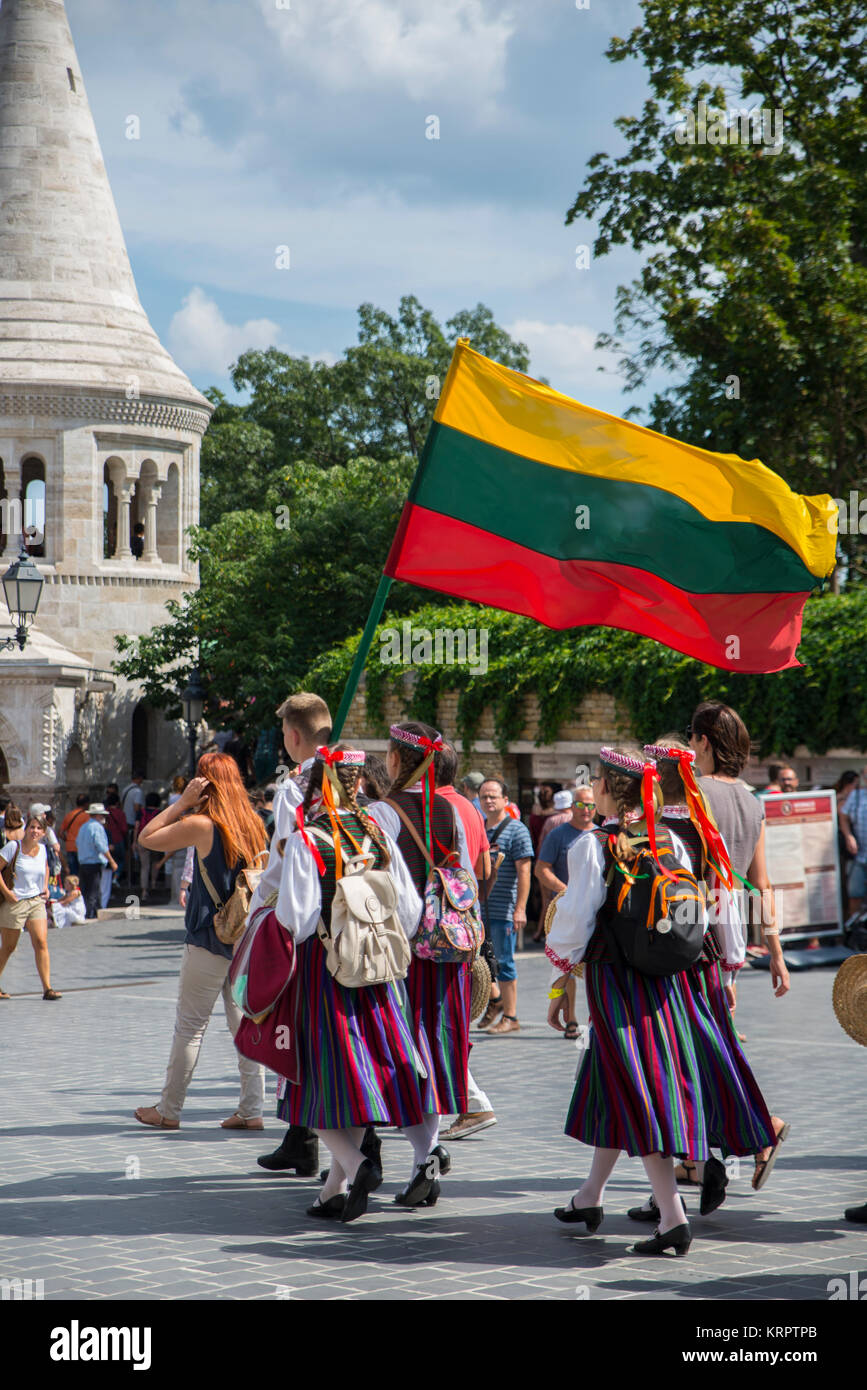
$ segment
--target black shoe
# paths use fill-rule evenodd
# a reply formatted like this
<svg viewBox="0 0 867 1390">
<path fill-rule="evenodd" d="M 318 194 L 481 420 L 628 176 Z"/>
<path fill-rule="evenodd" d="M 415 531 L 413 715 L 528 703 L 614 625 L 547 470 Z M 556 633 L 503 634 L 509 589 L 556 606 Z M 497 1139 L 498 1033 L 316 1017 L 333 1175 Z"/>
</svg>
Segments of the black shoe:
<svg viewBox="0 0 867 1390">
<path fill-rule="evenodd" d="M 651 1195 L 648 1205 L 635 1207 L 628 1210 L 627 1215 L 631 1220 L 642 1222 L 659 1222 L 659 1210 L 654 1199 Z"/>
<path fill-rule="evenodd" d="M 449 1153 L 442 1144 L 438 1144 L 432 1151 L 431 1156 L 436 1157 L 439 1163 L 439 1169 L 440 1175 L 444 1176 L 448 1174 L 451 1168 L 451 1161 Z"/>
<path fill-rule="evenodd" d="M 360 1146 L 361 1151 L 365 1158 L 371 1160 L 375 1166 L 382 1170 L 381 1155 L 382 1144 L 374 1126 L 370 1125 L 366 1127 Z"/>
<path fill-rule="evenodd" d="M 441 1186 L 438 1180 L 434 1180 L 430 1193 L 426 1199 L 420 1205 L 427 1207 L 434 1207 L 436 1204 L 441 1193 Z"/>
<path fill-rule="evenodd" d="M 346 1196 L 343 1210 L 339 1219 L 345 1224 L 354 1221 L 367 1212 L 368 1194 L 374 1191 L 383 1183 L 382 1171 L 368 1159 L 364 1159 L 359 1168 Z"/>
<path fill-rule="evenodd" d="M 724 1165 L 717 1158 L 710 1156 L 705 1163 L 702 1183 L 699 1209 L 702 1216 L 709 1215 L 724 1203 L 726 1196 L 726 1188 L 728 1184 L 728 1179 Z"/>
<path fill-rule="evenodd" d="M 566 1223 L 585 1223 L 588 1234 L 595 1234 L 602 1222 L 604 1215 L 603 1207 L 575 1208 L 571 1201 L 568 1207 L 555 1209 L 554 1215 L 560 1221 Z"/>
<path fill-rule="evenodd" d="M 691 1244 L 692 1236 L 688 1223 L 683 1223 L 662 1234 L 658 1230 L 651 1239 L 636 1243 L 631 1249 L 636 1253 L 653 1256 L 662 1254 L 669 1249 L 673 1249 L 676 1257 L 681 1257 L 687 1254 Z"/>
<path fill-rule="evenodd" d="M 413 1207 L 425 1204 L 432 1193 L 440 1172 L 439 1161 L 434 1150 L 425 1163 L 417 1166 L 415 1174 L 407 1188 L 397 1194 L 394 1199 L 395 1204 L 406 1207 Z"/>
<path fill-rule="evenodd" d="M 339 1194 L 322 1203 L 318 1201 L 306 1210 L 308 1215 L 314 1218 L 329 1220 L 335 1220 L 342 1217 L 346 1199 L 343 1194 Z"/>
<path fill-rule="evenodd" d="M 319 1151 L 318 1140 L 314 1132 L 300 1126 L 290 1126 L 280 1146 L 270 1154 L 261 1156 L 256 1160 L 260 1166 L 270 1171 L 295 1170 L 298 1177 L 314 1177 L 319 1167 Z"/>
<path fill-rule="evenodd" d="M 859 1207 L 854 1207 L 846 1209 L 844 1215 L 846 1220 L 854 1223 L 867 1224 L 867 1202 Z"/>
</svg>

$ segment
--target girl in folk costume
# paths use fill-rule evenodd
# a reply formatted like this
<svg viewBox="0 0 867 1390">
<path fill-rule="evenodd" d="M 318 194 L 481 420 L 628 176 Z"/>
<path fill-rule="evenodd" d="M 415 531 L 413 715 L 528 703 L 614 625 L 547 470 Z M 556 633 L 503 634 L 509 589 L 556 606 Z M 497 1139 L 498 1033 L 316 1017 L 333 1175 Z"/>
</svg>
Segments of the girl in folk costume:
<svg viewBox="0 0 867 1390">
<path fill-rule="evenodd" d="M 436 1199 L 439 1173 L 448 1171 L 449 1155 L 438 1143 L 440 1114 L 466 1114 L 471 992 L 471 974 L 467 964 L 435 962 L 413 956 L 406 982 L 416 1040 L 429 1074 L 428 1114 L 420 1125 L 405 1130 L 414 1150 L 412 1182 L 395 1200 L 402 1206 L 432 1205 Z M 435 793 L 435 757 L 443 746 L 442 736 L 432 727 L 417 721 L 391 725 L 386 764 L 392 783 L 388 800 L 371 804 L 368 811 L 396 841 L 418 892 L 423 894 L 429 866 L 422 844 L 435 865 L 442 865 L 453 855 L 472 874 L 461 822 L 447 799 Z"/>
<path fill-rule="evenodd" d="M 633 1247 L 637 1253 L 655 1255 L 672 1247 L 679 1256 L 687 1253 L 692 1236 L 674 1178 L 673 1154 L 695 1160 L 707 1157 L 707 1135 L 700 1073 L 682 975 L 652 976 L 642 974 L 627 964 L 597 915 L 612 891 L 616 899 L 623 867 L 633 859 L 635 839 L 646 837 L 654 849 L 667 849 L 684 869 L 691 869 L 687 851 L 678 837 L 654 822 L 663 804 L 653 765 L 626 751 L 603 748 L 593 783 L 597 807 L 606 819 L 601 830 L 584 835 L 570 848 L 568 887 L 554 905 L 546 952 L 555 969 L 548 1019 L 561 1032 L 569 1006 L 564 986 L 574 967 L 583 960 L 591 1025 L 589 1045 L 583 1054 L 564 1132 L 595 1149 L 589 1175 L 567 1206 L 555 1213 L 561 1221 L 583 1223 L 592 1234 L 603 1221 L 603 1191 L 621 1150 L 642 1158 L 659 1212 L 659 1228 L 654 1237 Z"/>
<path fill-rule="evenodd" d="M 368 1195 L 382 1184 L 381 1168 L 360 1149 L 366 1125 L 374 1125 L 421 1126 L 425 1112 L 422 1090 L 425 1068 L 415 1045 L 401 981 L 349 988 L 338 983 L 328 969 L 326 952 L 316 932 L 320 918 L 328 928 L 337 883 L 346 859 L 369 847 L 373 868 L 389 868 L 397 891 L 397 916 L 408 939 L 415 935 L 422 904 L 395 844 L 357 805 L 356 794 L 364 752 L 319 747 L 302 805 L 296 810 L 294 831 L 285 841 L 275 916 L 296 943 L 296 969 L 289 986 L 289 1008 L 295 1019 L 293 1035 L 295 1079 L 286 1088 L 284 1119 L 314 1130 L 330 1151 L 333 1161 L 320 1195 L 308 1215 L 350 1223 L 366 1212 Z"/>
<path fill-rule="evenodd" d="M 644 747 L 644 755 L 655 762 L 665 804 L 659 821 L 685 844 L 696 880 L 705 883 L 710 893 L 709 923 L 700 959 L 681 976 L 701 1077 L 709 1146 L 740 1156 L 753 1155 L 775 1141 L 772 1119 L 751 1069 L 739 1045 L 723 981 L 742 966 L 745 956 L 745 940 L 727 848 L 701 793 L 693 772 L 695 753 L 672 740 Z M 712 1156 L 705 1163 L 683 1160 L 683 1179 L 701 1188 L 700 1213 L 707 1216 L 724 1202 L 727 1179 L 723 1164 Z M 646 1206 L 632 1209 L 628 1215 L 638 1220 L 654 1220 L 660 1215 L 652 1199 Z"/>
</svg>

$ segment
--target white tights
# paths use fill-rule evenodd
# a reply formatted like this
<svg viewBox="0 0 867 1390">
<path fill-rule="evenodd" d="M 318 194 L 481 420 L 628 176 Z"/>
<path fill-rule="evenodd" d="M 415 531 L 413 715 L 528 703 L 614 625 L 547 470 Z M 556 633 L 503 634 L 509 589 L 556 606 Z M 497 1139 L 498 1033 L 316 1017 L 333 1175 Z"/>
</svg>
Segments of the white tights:
<svg viewBox="0 0 867 1390">
<path fill-rule="evenodd" d="M 673 1160 L 658 1154 L 642 1157 L 642 1162 L 651 1184 L 654 1197 L 660 1213 L 659 1229 L 663 1233 L 685 1222 L 686 1216 L 677 1190 Z M 621 1150 L 596 1148 L 593 1152 L 590 1173 L 571 1200 L 575 1208 L 602 1206 L 605 1187 L 620 1155 Z"/>
<path fill-rule="evenodd" d="M 315 1132 L 329 1150 L 332 1160 L 327 1179 L 320 1191 L 319 1202 L 324 1203 L 333 1197 L 346 1191 L 347 1184 L 351 1184 L 364 1157 L 360 1147 L 365 1132 L 363 1126 L 354 1128 L 317 1130 Z"/>
<path fill-rule="evenodd" d="M 423 1123 L 403 1128 L 403 1132 L 412 1146 L 413 1156 L 411 1179 L 415 1176 L 416 1169 L 424 1164 L 432 1151 L 437 1145 L 439 1134 L 440 1116 L 436 1114 L 430 1114 L 425 1116 Z"/>
</svg>

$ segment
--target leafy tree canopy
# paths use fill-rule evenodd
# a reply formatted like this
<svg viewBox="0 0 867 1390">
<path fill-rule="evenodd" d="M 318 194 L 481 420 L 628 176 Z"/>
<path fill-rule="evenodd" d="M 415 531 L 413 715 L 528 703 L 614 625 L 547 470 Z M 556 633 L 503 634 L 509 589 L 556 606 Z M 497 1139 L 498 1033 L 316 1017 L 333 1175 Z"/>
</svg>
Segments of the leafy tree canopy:
<svg viewBox="0 0 867 1390">
<path fill-rule="evenodd" d="M 720 699 L 739 709 L 760 755 L 791 754 L 800 743 L 821 754 L 831 747 L 867 747 L 867 670 L 852 658 L 867 643 L 867 590 L 859 589 L 841 596 L 827 594 L 807 600 L 799 656 L 804 666 L 770 675 L 747 675 L 720 670 L 628 632 L 596 626 L 555 632 L 525 617 L 468 604 L 426 604 L 408 616 L 416 641 L 424 628 L 487 631 L 486 672 L 479 661 L 479 639 L 467 649 L 477 664 L 385 664 L 377 655 L 389 651 L 386 629 L 401 625 L 386 616 L 377 631 L 365 671 L 367 714 L 375 724 L 383 724 L 384 695 L 389 688 L 403 694 L 410 675 L 409 714 L 437 726 L 437 699 L 444 691 L 458 689 L 458 734 L 471 746 L 486 705 L 493 709 L 497 739 L 502 751 L 524 728 L 524 698 L 536 695 L 540 708 L 539 745 L 556 741 L 561 724 L 572 720 L 585 696 L 595 690 L 610 692 L 622 704 L 632 736 L 650 742 L 669 730 L 684 727 L 701 699 Z M 359 641 L 357 634 L 315 660 L 305 678 L 305 687 L 318 690 L 336 708 Z"/>
<path fill-rule="evenodd" d="M 596 256 L 624 243 L 648 255 L 639 279 L 617 291 L 616 335 L 602 334 L 599 345 L 621 350 L 629 390 L 642 385 L 655 367 L 680 376 L 679 385 L 652 398 L 649 423 L 655 428 L 704 447 L 759 458 L 804 493 L 828 492 L 839 499 L 864 486 L 867 413 L 867 10 L 862 0 L 642 0 L 643 22 L 625 39 L 612 39 L 607 56 L 615 63 L 631 57 L 644 61 L 652 92 L 640 113 L 615 122 L 627 145 L 621 155 L 596 154 L 566 220 L 596 219 Z M 856 526 L 840 543 L 851 575 L 865 568 Z M 763 113 L 749 131 L 740 114 L 755 109 Z M 703 143 L 698 102 L 706 103 Z"/>
</svg>

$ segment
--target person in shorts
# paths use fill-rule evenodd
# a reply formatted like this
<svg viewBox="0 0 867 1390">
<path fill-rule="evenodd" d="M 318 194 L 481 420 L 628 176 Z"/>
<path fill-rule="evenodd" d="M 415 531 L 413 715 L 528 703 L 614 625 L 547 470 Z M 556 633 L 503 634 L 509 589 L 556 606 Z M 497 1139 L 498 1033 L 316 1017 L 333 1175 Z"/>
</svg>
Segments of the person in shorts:
<svg viewBox="0 0 867 1390">
<path fill-rule="evenodd" d="M 10 842 L 0 850 L 0 868 L 12 865 L 11 888 L 4 878 L 0 880 L 0 978 L 8 960 L 17 948 L 23 931 L 27 930 L 31 938 L 37 968 L 43 987 L 43 999 L 56 1000 L 62 996 L 50 985 L 50 962 L 47 941 L 48 861 L 45 845 L 45 822 L 41 816 L 29 815 L 25 823 L 23 838 L 18 842 Z M 0 985 L 0 999 L 10 998 Z"/>
</svg>

